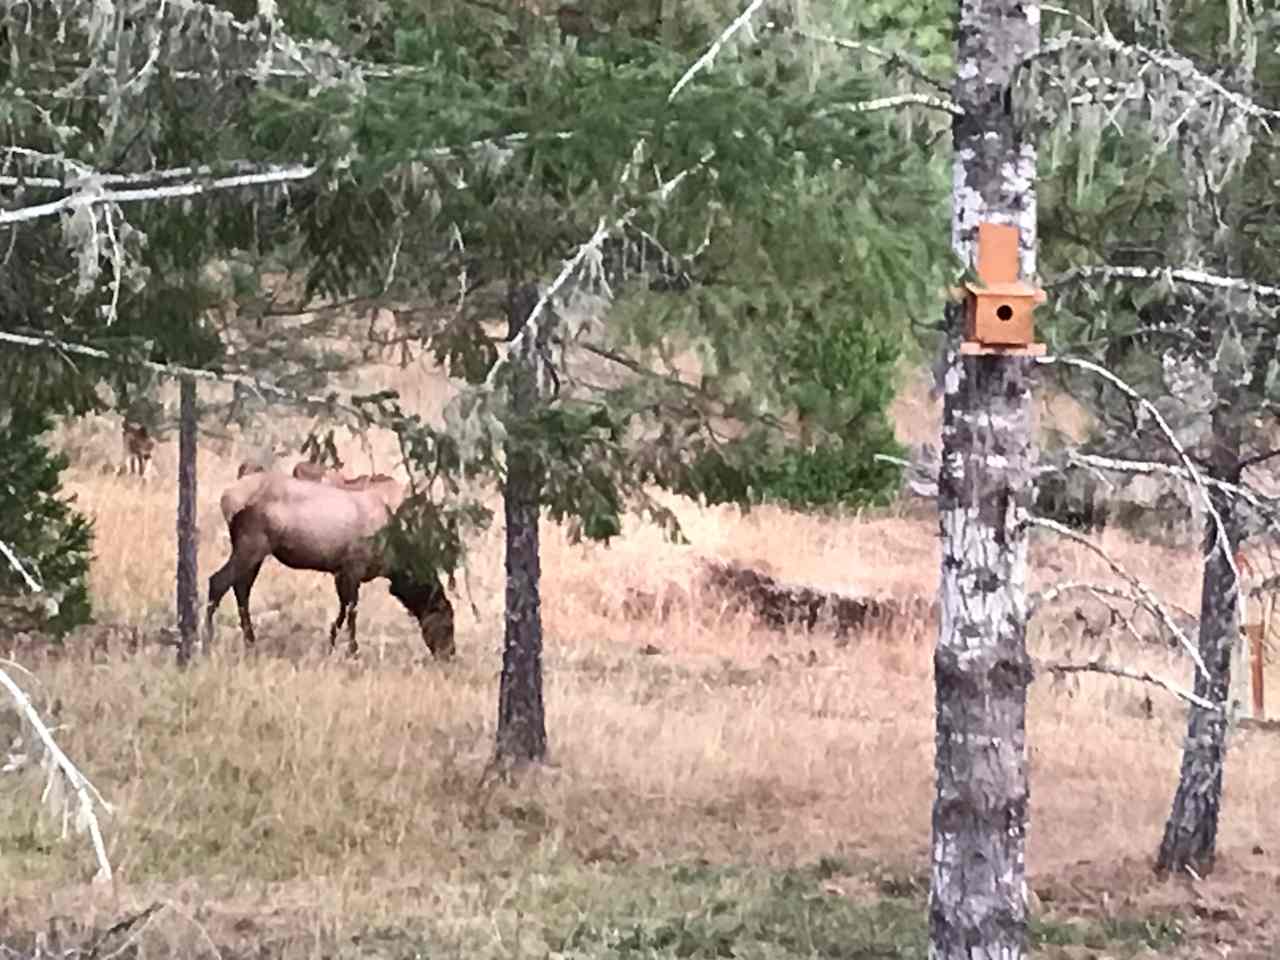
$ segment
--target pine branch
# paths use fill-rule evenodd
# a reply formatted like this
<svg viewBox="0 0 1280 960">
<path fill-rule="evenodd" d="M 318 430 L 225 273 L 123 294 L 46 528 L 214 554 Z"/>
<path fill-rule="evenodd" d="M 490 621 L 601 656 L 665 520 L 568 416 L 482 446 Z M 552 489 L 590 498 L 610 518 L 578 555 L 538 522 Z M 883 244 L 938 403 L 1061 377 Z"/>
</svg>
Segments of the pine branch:
<svg viewBox="0 0 1280 960">
<path fill-rule="evenodd" d="M 217 57 L 211 70 L 190 70 L 170 63 L 169 76 L 206 81 L 217 75 L 260 80 L 270 77 L 310 79 L 326 86 L 349 82 L 359 87 L 366 78 L 392 79 L 423 72 L 421 67 L 387 67 L 345 57 L 337 46 L 327 41 L 298 41 L 286 32 L 273 2 L 260 2 L 257 16 L 241 21 L 217 5 L 199 0 L 184 0 L 179 13 L 167 24 L 168 0 L 158 0 L 157 9 L 149 15 L 140 5 L 129 11 L 134 24 L 149 16 L 155 23 L 146 61 L 134 76 L 120 85 L 115 72 L 119 67 L 118 22 L 113 17 L 96 37 L 95 52 L 111 51 L 101 62 L 92 59 L 87 63 L 61 63 L 57 66 L 77 70 L 76 77 L 50 93 L 54 99 L 66 99 L 79 93 L 99 71 L 111 87 L 110 100 L 117 102 L 126 94 L 144 88 L 154 73 L 164 41 L 193 29 L 193 23 L 207 28 L 209 41 L 216 41 L 219 32 L 244 42 L 250 50 L 261 46 L 252 69 L 239 69 Z M 75 22 L 74 4 L 58 6 L 57 15 L 65 22 Z"/>
<path fill-rule="evenodd" d="M 593 236 L 580 245 L 573 256 L 564 261 L 561 271 L 549 286 L 540 295 L 533 309 L 514 337 L 506 341 L 506 348 L 491 367 L 483 384 L 485 391 L 493 391 L 499 371 L 509 363 L 511 355 L 519 352 L 530 331 L 536 332 L 536 322 L 551 299 L 567 281 L 590 253 L 599 249 L 600 244 L 615 230 L 625 225 L 637 211 L 633 207 L 610 225 L 601 217 Z"/>
<path fill-rule="evenodd" d="M 929 94 L 917 93 L 909 93 L 878 98 L 871 100 L 844 103 L 817 113 L 817 117 L 826 117 L 838 110 L 855 113 L 863 113 L 895 108 L 908 105 L 920 105 L 946 112 L 954 116 L 963 116 L 964 110 L 953 101 Z"/>
<path fill-rule="evenodd" d="M 1105 585 L 1084 582 L 1070 581 L 1037 595 L 1032 601 L 1031 611 L 1042 603 L 1052 602 L 1068 592 L 1086 591 L 1107 608 L 1111 615 L 1113 623 L 1118 620 L 1129 635 L 1140 645 L 1144 645 L 1149 641 L 1137 629 L 1131 616 L 1124 615 L 1113 601 L 1122 600 L 1143 608 L 1149 610 L 1141 598 L 1129 592 Z M 1195 620 L 1184 610 L 1178 611 Z"/>
<path fill-rule="evenodd" d="M 179 364 L 169 364 L 118 356 L 102 349 L 49 337 L 41 337 L 0 331 L 0 343 L 9 343 L 24 348 L 45 350 L 106 361 L 117 365 L 139 367 L 166 376 L 176 378 L 188 377 L 209 382 L 238 384 L 253 391 L 265 400 L 264 394 L 286 402 L 308 407 L 321 407 L 331 410 L 343 410 L 365 420 L 365 414 L 357 408 L 339 400 L 336 392 L 324 397 L 290 391 L 250 376 L 187 367 Z"/>
<path fill-rule="evenodd" d="M 1216 704 L 1194 693 L 1183 689 L 1170 682 L 1145 671 L 1108 664 L 1098 658 L 1084 663 L 1077 664 L 1057 662 L 1037 662 L 1036 666 L 1051 673 L 1062 675 L 1085 672 L 1098 673 L 1137 681 L 1157 686 L 1185 701 L 1207 710 L 1215 712 L 1224 712 L 1225 708 L 1223 704 Z"/>
<path fill-rule="evenodd" d="M 801 37 L 815 42 L 824 43 L 846 50 L 863 52 L 883 60 L 892 69 L 900 69 L 915 79 L 937 90 L 946 95 L 950 95 L 950 84 L 929 74 L 922 64 L 900 51 L 889 51 L 865 42 L 814 33 L 796 27 L 783 27 L 772 21 L 765 24 L 767 28 Z"/>
<path fill-rule="evenodd" d="M 705 422 L 709 411 L 701 409 L 700 404 L 709 408 L 710 414 L 728 418 L 729 414 L 724 409 L 724 401 L 710 394 L 702 388 L 683 379 L 675 373 L 665 374 L 653 370 L 633 358 L 601 345 L 578 339 L 574 345 L 584 351 L 623 368 L 639 377 L 674 388 L 697 403 L 691 405 L 691 409 Z M 798 435 L 793 427 L 772 414 L 762 412 L 755 417 L 760 423 L 778 431 L 784 435 L 793 438 Z M 579 381 L 590 389 L 600 393 L 608 393 L 610 388 Z M 710 409 L 713 404 L 720 404 L 720 409 Z"/>
<path fill-rule="evenodd" d="M 688 68 L 671 89 L 667 98 L 668 103 L 672 102 L 684 87 L 698 74 L 712 65 L 715 58 L 728 40 L 748 23 L 751 18 L 764 4 L 764 0 L 751 0 L 747 7 L 725 29 L 711 44 L 703 54 Z"/>
<path fill-rule="evenodd" d="M 1072 19 L 1085 28 L 1091 36 L 1097 32 L 1092 23 L 1084 17 L 1070 10 L 1055 5 L 1042 3 L 1041 8 L 1042 13 L 1049 13 Z"/>
<path fill-rule="evenodd" d="M 633 206 L 609 225 L 602 216 L 591 238 L 581 244 L 573 256 L 565 261 L 558 275 L 540 296 L 529 316 L 514 336 L 506 342 L 506 349 L 490 368 L 483 385 L 485 391 L 493 391 L 498 373 L 508 362 L 512 354 L 519 351 L 530 331 L 536 331 L 538 319 L 552 298 L 591 253 L 599 250 L 601 244 L 614 232 L 628 225 L 639 209 Z M 653 192 L 660 201 L 665 201 L 671 194 L 691 173 L 707 164 L 714 156 L 714 150 L 707 150 L 700 158 L 698 164 L 682 171 Z M 619 179 L 619 184 L 625 184 L 638 164 L 643 140 L 636 143 L 630 158 Z"/>
<path fill-rule="evenodd" d="M 192 180 L 198 183 L 217 177 L 267 175 L 294 169 L 309 169 L 314 173 L 318 168 L 313 166 L 268 164 L 240 160 L 214 165 L 185 166 L 133 173 L 104 173 L 71 158 L 17 146 L 0 146 L 0 153 L 27 160 L 32 163 L 65 167 L 70 175 L 66 177 L 0 175 L 0 186 L 51 189 L 77 189 L 89 181 L 100 186 L 143 188 L 174 180 Z M 426 159 L 446 159 L 484 150 L 508 151 L 530 142 L 530 135 L 524 131 L 492 138 L 478 139 L 462 145 L 433 147 L 422 151 L 409 164 Z M 573 133 L 568 130 L 539 136 L 562 141 L 573 139 Z M 342 171 L 350 168 L 350 162 L 336 164 L 333 169 Z"/>
<path fill-rule="evenodd" d="M 317 165 L 297 166 L 269 168 L 263 172 L 210 179 L 203 181 L 137 189 L 109 190 L 96 187 L 90 182 L 77 192 L 55 201 L 13 210 L 0 210 L 0 225 L 33 220 L 56 215 L 79 206 L 91 206 L 193 197 L 224 190 L 306 180 L 314 176 L 321 168 Z M 349 166 L 349 161 L 341 161 L 335 169 L 341 170 Z"/>
<path fill-rule="evenodd" d="M 1265 129 L 1270 132 L 1268 121 L 1280 119 L 1280 111 L 1262 106 L 1242 94 L 1228 89 L 1223 84 L 1201 71 L 1190 58 L 1166 51 L 1158 51 L 1140 44 L 1132 44 L 1120 40 L 1108 31 L 1086 35 L 1067 33 L 1056 36 L 1043 44 L 1038 50 L 1029 54 L 1022 62 L 1024 67 L 1037 60 L 1050 58 L 1072 48 L 1091 48 L 1107 54 L 1119 54 L 1150 65 L 1176 77 L 1214 99 L 1224 100 L 1243 114 L 1259 120 Z"/>
<path fill-rule="evenodd" d="M 1127 583 L 1142 598 L 1143 606 L 1155 613 L 1165 627 L 1179 642 L 1190 657 L 1201 675 L 1208 679 L 1208 671 L 1198 651 L 1178 625 L 1166 607 L 1155 594 L 1121 564 L 1090 539 L 1051 519 L 1029 515 L 1025 523 L 1053 531 L 1063 537 L 1080 544 L 1103 560 L 1113 572 Z"/>
<path fill-rule="evenodd" d="M 334 58 L 350 72 L 352 78 L 386 80 L 404 79 L 424 75 L 429 68 L 411 65 L 383 65 L 355 59 Z M 302 66 L 256 66 L 250 69 L 234 70 L 221 69 L 217 75 L 251 80 L 274 79 L 289 80 L 314 79 L 319 75 L 314 63 L 308 64 L 304 57 Z M 27 67 L 32 73 L 48 75 L 70 70 L 87 71 L 92 69 L 92 63 L 72 62 L 61 62 L 57 68 L 34 64 Z M 166 71 L 166 77 L 179 80 L 207 82 L 214 77 L 207 71 L 187 69 L 172 69 Z M 305 42 L 296 42 L 299 49 L 305 52 L 315 46 Z M 285 54 L 279 50 L 275 53 Z"/>
</svg>

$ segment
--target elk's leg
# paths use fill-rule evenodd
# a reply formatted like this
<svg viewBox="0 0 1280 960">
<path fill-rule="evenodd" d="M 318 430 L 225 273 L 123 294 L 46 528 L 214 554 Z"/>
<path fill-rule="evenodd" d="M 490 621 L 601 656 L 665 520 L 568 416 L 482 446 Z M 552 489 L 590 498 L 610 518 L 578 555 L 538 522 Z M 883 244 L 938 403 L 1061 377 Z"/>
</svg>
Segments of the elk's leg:
<svg viewBox="0 0 1280 960">
<path fill-rule="evenodd" d="M 356 650 L 355 633 L 355 610 L 358 597 L 359 579 L 347 572 L 341 572 L 335 575 L 335 585 L 339 601 L 339 615 L 331 627 L 330 636 L 330 647 L 331 651 L 335 648 L 337 634 L 345 622 L 348 626 L 349 636 L 349 652 L 354 654 Z"/>
<path fill-rule="evenodd" d="M 231 587 L 236 577 L 236 557 L 234 551 L 232 555 L 222 567 L 210 576 L 208 583 L 208 598 L 206 608 L 206 636 L 212 640 L 213 634 L 214 615 L 224 595 Z"/>
<path fill-rule="evenodd" d="M 358 654 L 358 646 L 356 638 L 356 621 L 358 596 L 352 600 L 350 607 L 348 623 L 349 631 L 349 637 L 348 652 L 349 656 L 354 657 Z"/>
<path fill-rule="evenodd" d="M 247 645 L 253 646 L 255 642 L 255 637 L 250 615 L 249 606 L 250 594 L 262 564 L 260 559 L 250 567 L 244 576 L 237 578 L 233 585 L 239 612 L 240 623 L 245 641 Z"/>
<path fill-rule="evenodd" d="M 330 647 L 331 653 L 336 645 L 336 636 L 346 620 L 347 610 L 341 574 L 336 574 L 334 578 L 335 588 L 338 597 L 339 607 L 337 618 L 331 626 L 330 635 Z"/>
</svg>

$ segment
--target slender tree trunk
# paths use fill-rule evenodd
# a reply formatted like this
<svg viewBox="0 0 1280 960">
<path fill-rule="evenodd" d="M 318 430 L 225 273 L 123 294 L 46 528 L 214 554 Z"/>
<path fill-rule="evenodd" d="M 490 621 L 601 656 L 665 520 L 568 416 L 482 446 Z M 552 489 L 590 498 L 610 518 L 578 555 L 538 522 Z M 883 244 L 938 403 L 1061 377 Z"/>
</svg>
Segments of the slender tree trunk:
<svg viewBox="0 0 1280 960">
<path fill-rule="evenodd" d="M 180 413 L 179 438 L 176 595 L 179 635 L 178 664 L 183 667 L 190 661 L 197 634 L 197 607 L 198 603 L 196 506 L 197 498 L 196 382 L 188 377 L 180 381 Z"/>
<path fill-rule="evenodd" d="M 520 421 L 533 413 L 540 401 L 539 370 L 550 317 L 539 319 L 539 336 L 527 336 L 511 357 L 510 401 L 513 420 L 505 446 L 506 478 L 503 491 L 506 523 L 506 576 L 504 654 L 500 684 L 496 754 L 498 761 L 517 764 L 545 759 L 546 745 L 542 675 L 542 629 L 540 611 L 540 586 L 539 525 L 542 470 L 537 453 L 530 449 Z M 525 285 L 512 289 L 508 303 L 509 337 L 514 337 L 527 320 L 538 298 L 537 286 Z"/>
<path fill-rule="evenodd" d="M 1188 728 L 1178 785 L 1157 857 L 1156 870 L 1161 876 L 1191 869 L 1202 876 L 1213 871 L 1226 756 L 1227 715 L 1224 710 L 1229 702 L 1232 651 L 1240 632 L 1239 584 L 1219 544 L 1212 517 L 1207 517 L 1198 649 L 1209 675 L 1196 671 L 1194 693 L 1224 709 L 1210 710 L 1193 704 L 1189 705 Z M 1220 402 L 1213 416 L 1214 451 L 1210 473 L 1217 479 L 1238 483 L 1241 429 L 1231 404 Z M 1229 553 L 1234 557 L 1240 541 L 1240 524 L 1233 497 L 1212 489 L 1211 496 L 1227 534 Z"/>
<path fill-rule="evenodd" d="M 1025 742 L 1026 691 L 1032 675 L 1025 646 L 1027 547 L 1025 520 L 1032 495 L 1031 359 L 999 356 L 959 356 L 953 353 L 946 373 L 938 502 L 942 542 L 941 625 L 935 656 L 936 716 L 936 791 L 932 823 L 932 870 L 929 908 L 931 960 L 1016 960 L 1026 955 L 1027 916 L 1025 854 L 1029 794 Z M 1016 65 L 1039 46 L 1039 4 L 1022 0 L 962 0 L 957 30 L 955 99 L 964 113 L 953 121 L 954 164 L 953 248 L 965 264 L 975 264 L 976 225 L 986 220 L 1012 224 L 1020 229 L 1021 276 L 1031 280 L 1036 270 L 1035 146 L 1023 141 L 1010 110 L 1010 81 Z M 962 325 L 963 307 L 947 308 L 952 350 Z"/>
</svg>

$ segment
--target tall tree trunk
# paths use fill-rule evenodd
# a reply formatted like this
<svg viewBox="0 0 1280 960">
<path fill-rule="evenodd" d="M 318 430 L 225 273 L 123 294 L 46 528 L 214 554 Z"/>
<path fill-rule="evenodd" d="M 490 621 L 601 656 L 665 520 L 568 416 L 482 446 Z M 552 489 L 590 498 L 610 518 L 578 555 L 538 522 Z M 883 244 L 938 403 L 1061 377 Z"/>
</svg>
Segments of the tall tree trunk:
<svg viewBox="0 0 1280 960">
<path fill-rule="evenodd" d="M 1032 675 L 1025 645 L 1027 548 L 1025 521 L 1032 495 L 1031 359 L 1005 356 L 961 356 L 951 353 L 945 378 L 942 459 L 938 490 L 942 551 L 940 592 L 941 626 L 935 657 L 936 719 L 936 790 L 932 822 L 932 870 L 929 909 L 931 960 L 1015 960 L 1026 955 L 1025 846 L 1029 796 L 1025 741 L 1026 690 Z M 964 112 L 953 121 L 954 165 L 952 245 L 964 264 L 975 264 L 976 225 L 985 220 L 1013 224 L 1020 229 L 1020 267 L 1023 278 L 1034 277 L 1036 240 L 1035 149 L 1023 140 L 1012 115 L 1010 82 L 1016 66 L 1039 46 L 1039 7 L 1025 0 L 962 0 L 956 35 L 957 48 L 954 98 Z M 963 322 L 963 307 L 947 307 L 952 351 Z"/>
<path fill-rule="evenodd" d="M 197 607 L 198 603 L 196 505 L 197 497 L 196 387 L 194 379 L 187 377 L 180 381 L 180 407 L 178 485 L 176 599 L 179 635 L 178 664 L 183 667 L 190 661 L 197 635 Z"/>
<path fill-rule="evenodd" d="M 1160 876 L 1192 869 L 1201 876 L 1213 871 L 1226 755 L 1227 713 L 1231 674 L 1231 656 L 1240 632 L 1239 584 L 1217 540 L 1218 533 L 1211 516 L 1206 522 L 1198 649 L 1208 675 L 1196 670 L 1194 693 L 1223 709 L 1214 711 L 1191 703 L 1178 786 L 1157 857 L 1156 870 Z M 1237 484 L 1241 441 L 1240 421 L 1229 403 L 1219 402 L 1213 416 L 1214 447 L 1210 473 L 1217 479 Z M 1210 495 L 1224 525 L 1230 554 L 1234 557 L 1240 542 L 1241 525 L 1233 497 L 1214 488 Z"/>
<path fill-rule="evenodd" d="M 521 423 L 535 411 L 540 400 L 539 371 L 551 318 L 541 317 L 537 336 L 526 336 L 510 358 L 510 403 L 513 419 L 505 445 L 506 477 L 503 490 L 506 522 L 506 581 L 503 667 L 500 682 L 496 754 L 498 761 L 515 764 L 545 759 L 546 749 L 542 675 L 542 629 L 540 611 L 540 584 L 539 527 L 542 469 L 537 452 L 529 448 L 528 431 Z M 538 289 L 530 284 L 511 289 L 508 305 L 509 339 L 523 327 L 538 299 Z"/>
</svg>

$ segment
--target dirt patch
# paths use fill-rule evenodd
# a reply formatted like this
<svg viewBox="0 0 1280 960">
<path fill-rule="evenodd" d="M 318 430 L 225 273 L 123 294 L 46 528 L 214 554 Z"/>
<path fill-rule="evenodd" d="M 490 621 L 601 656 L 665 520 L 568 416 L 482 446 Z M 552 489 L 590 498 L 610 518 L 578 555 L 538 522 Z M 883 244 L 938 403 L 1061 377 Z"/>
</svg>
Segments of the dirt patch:
<svg viewBox="0 0 1280 960">
<path fill-rule="evenodd" d="M 1280 955 L 1280 870 L 1273 852 L 1242 850 L 1221 856 L 1212 876 L 1201 879 L 1186 877 L 1156 881 L 1150 860 L 1128 858 L 1111 863 L 1080 862 L 1055 870 L 1052 875 L 1032 880 L 1033 904 L 1041 916 L 1063 922 L 1117 926 L 1121 922 L 1145 917 L 1148 924 L 1159 923 L 1167 928 L 1169 936 L 1179 941 L 1160 956 L 1195 958 L 1231 956 L 1234 960 L 1271 960 Z"/>
<path fill-rule="evenodd" d="M 808 585 L 781 581 L 761 570 L 739 564 L 708 560 L 703 563 L 702 584 L 705 591 L 723 596 L 732 612 L 748 611 L 766 625 L 778 629 L 799 626 L 809 630 L 824 627 L 831 629 L 837 637 L 846 639 L 852 634 L 872 630 L 891 631 L 907 623 L 914 625 L 934 620 L 937 614 L 937 602 L 923 598 L 867 597 L 820 589 Z"/>
</svg>

